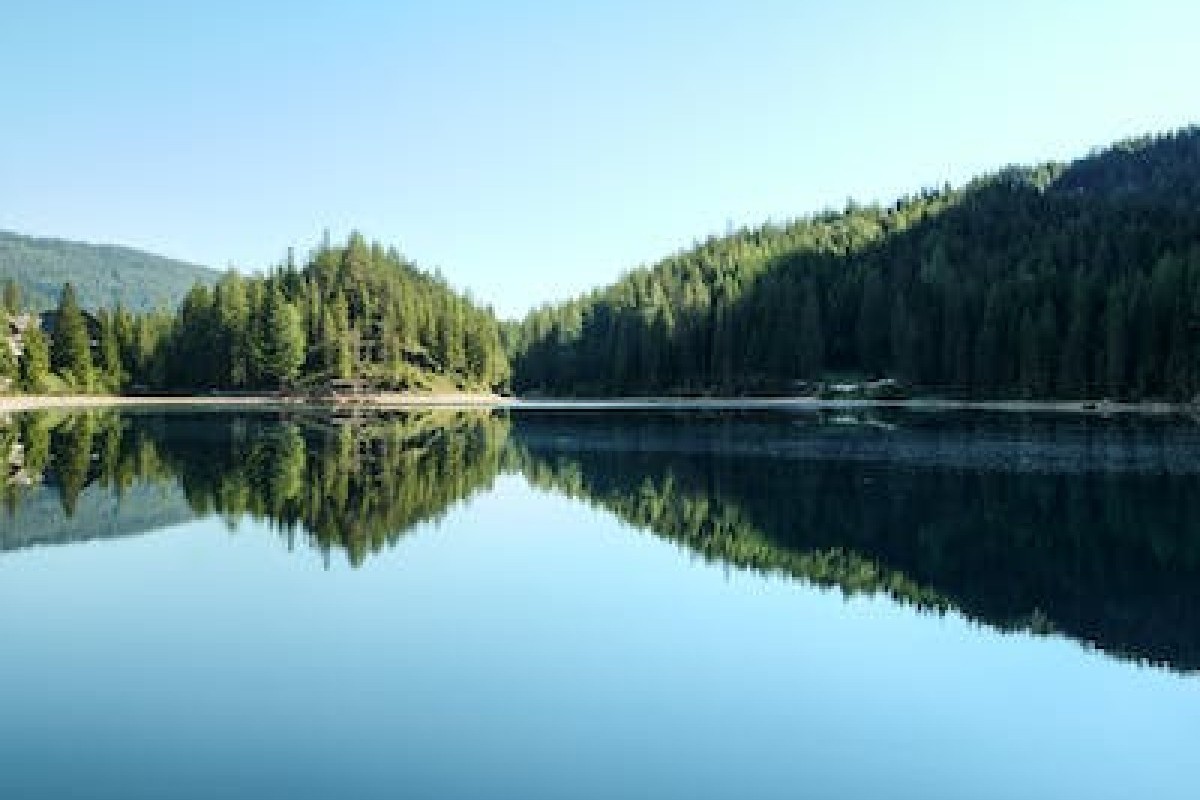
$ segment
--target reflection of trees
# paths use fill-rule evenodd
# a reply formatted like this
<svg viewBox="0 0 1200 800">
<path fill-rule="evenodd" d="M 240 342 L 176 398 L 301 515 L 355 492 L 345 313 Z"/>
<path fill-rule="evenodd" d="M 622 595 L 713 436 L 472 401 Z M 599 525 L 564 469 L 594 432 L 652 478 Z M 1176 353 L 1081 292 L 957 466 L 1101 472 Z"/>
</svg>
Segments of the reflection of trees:
<svg viewBox="0 0 1200 800">
<path fill-rule="evenodd" d="M 1111 463 L 1054 472 L 960 466 L 961 457 L 918 435 L 901 437 L 908 464 L 854 458 L 861 431 L 846 432 L 845 458 L 812 459 L 753 454 L 746 437 L 751 429 L 724 421 L 558 419 L 519 417 L 514 429 L 513 461 L 533 483 L 594 502 L 629 522 L 680 543 L 710 559 L 756 569 L 780 572 L 849 593 L 881 593 L 922 608 L 952 609 L 1002 630 L 1058 631 L 1113 653 L 1191 670 L 1200 668 L 1200 547 L 1194 520 L 1200 519 L 1200 493 L 1195 493 L 1195 475 L 1121 470 L 1130 453 L 1105 445 Z M 1040 455 L 1050 461 L 1096 435 L 1073 424 L 1037 430 Z M 1155 431 L 1124 431 L 1115 436 L 1137 446 L 1156 440 Z M 770 442 L 799 438 L 779 427 Z"/>
<path fill-rule="evenodd" d="M 300 415 L 285 420 L 263 415 L 207 415 L 185 424 L 172 420 L 175 434 L 161 439 L 161 448 L 195 509 L 201 513 L 219 513 L 232 519 L 247 515 L 274 523 L 291 537 L 298 531 L 306 532 L 321 550 L 344 549 L 353 564 L 361 564 L 367 555 L 395 542 L 407 529 L 418 523 L 439 518 L 449 506 L 490 485 L 499 468 L 507 424 L 504 418 L 483 413 L 425 412 L 342 420 L 324 415 Z"/>
<path fill-rule="evenodd" d="M 33 412 L 14 417 L 0 428 L 0 452 L 7 456 L 6 475 L 1 489 L 8 508 L 15 508 L 33 485 L 45 484 L 57 489 L 65 516 L 73 517 L 79 496 L 88 487 L 93 485 L 118 491 L 129 488 L 136 481 L 162 482 L 169 477 L 147 454 L 144 442 L 129 435 L 121 416 L 113 412 L 96 412 L 77 414 L 54 412 Z"/>
<path fill-rule="evenodd" d="M 419 523 L 439 518 L 451 505 L 490 485 L 500 469 L 519 470 L 534 484 L 589 501 L 715 561 L 788 575 L 849 594 L 880 593 L 927 610 L 954 610 L 1002 630 L 1058 631 L 1111 653 L 1200 670 L 1200 539 L 1192 528 L 1200 515 L 1200 493 L 1195 493 L 1197 428 L 1046 423 L 997 433 L 995 428 L 856 426 L 796 427 L 795 419 L 517 415 L 513 422 L 489 413 L 432 411 L 346 418 L 314 413 L 21 415 L 0 428 L 0 451 L 10 455 L 3 499 L 12 509 L 38 480 L 59 493 L 63 515 L 73 513 L 84 487 L 99 486 L 118 492 L 149 483 L 180 487 L 191 512 L 270 521 L 291 543 L 298 535 L 326 554 L 342 549 L 356 566 Z"/>
<path fill-rule="evenodd" d="M 324 414 L 143 414 L 87 413 L 71 415 L 27 414 L 4 428 L 0 446 L 20 461 L 3 488 L 10 505 L 19 503 L 24 484 L 42 482 L 58 489 L 64 515 L 73 516 L 80 493 L 90 485 L 120 490 L 140 480 L 178 483 L 196 514 L 222 514 L 232 522 L 244 516 L 273 522 L 292 539 L 301 530 L 322 550 L 344 549 L 355 565 L 417 523 L 438 518 L 451 504 L 490 484 L 498 470 L 508 421 L 494 415 L 438 411 L 345 419 Z"/>
</svg>

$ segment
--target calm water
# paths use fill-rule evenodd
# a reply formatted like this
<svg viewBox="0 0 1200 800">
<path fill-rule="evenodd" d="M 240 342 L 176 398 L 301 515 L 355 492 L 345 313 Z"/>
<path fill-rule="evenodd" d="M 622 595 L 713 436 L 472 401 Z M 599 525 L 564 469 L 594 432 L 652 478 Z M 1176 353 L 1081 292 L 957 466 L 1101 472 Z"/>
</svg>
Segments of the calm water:
<svg viewBox="0 0 1200 800">
<path fill-rule="evenodd" d="M 1194 798 L 1200 727 L 1200 426 L 1189 420 L 1109 420 L 1066 417 L 568 414 L 489 415 L 436 412 L 342 419 L 318 415 L 108 414 L 22 415 L 0 425 L 0 453 L 8 458 L 0 532 L 0 798 L 954 798 Z"/>
</svg>

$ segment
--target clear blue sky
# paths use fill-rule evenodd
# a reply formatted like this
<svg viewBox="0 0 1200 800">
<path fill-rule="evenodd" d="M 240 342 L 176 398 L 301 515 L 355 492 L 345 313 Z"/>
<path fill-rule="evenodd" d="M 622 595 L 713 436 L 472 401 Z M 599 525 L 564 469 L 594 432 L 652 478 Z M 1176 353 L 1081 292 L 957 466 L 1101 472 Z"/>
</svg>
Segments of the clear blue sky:
<svg viewBox="0 0 1200 800">
<path fill-rule="evenodd" d="M 1011 163 L 1070 157 L 1119 138 L 1200 121 L 1200 2 L 1051 0 L 865 2 L 424 2 L 71 2 L 6 0 L 0 10 L 0 229 L 130 245 L 210 265 L 256 269 L 277 262 L 290 244 L 304 252 L 327 227 L 338 237 L 353 228 L 387 242 L 512 316 L 537 303 L 571 295 L 727 227 L 789 218 L 854 199 L 881 200 Z"/>
</svg>

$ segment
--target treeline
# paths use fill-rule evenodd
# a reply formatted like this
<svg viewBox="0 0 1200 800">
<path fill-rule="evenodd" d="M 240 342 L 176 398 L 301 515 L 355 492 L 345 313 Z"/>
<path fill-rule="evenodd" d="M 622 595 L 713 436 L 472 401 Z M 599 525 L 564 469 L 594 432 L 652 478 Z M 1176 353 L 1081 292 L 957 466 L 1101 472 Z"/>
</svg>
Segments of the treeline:
<svg viewBox="0 0 1200 800">
<path fill-rule="evenodd" d="M 961 187 L 922 192 L 887 207 L 848 205 L 844 210 L 714 238 L 571 302 L 540 308 L 506 331 L 517 390 L 557 393 L 710 392 L 785 391 L 838 376 L 889 377 L 936 392 L 971 397 L 1097 397 L 1191 399 L 1200 391 L 1200 127 L 1125 143 L 1071 164 L 1008 169 Z"/>
<path fill-rule="evenodd" d="M 70 283 L 64 289 L 48 343 L 34 326 L 25 337 L 25 355 L 6 369 L 27 392 L 58 388 L 56 381 L 76 390 L 264 390 L 317 388 L 345 378 L 376 389 L 403 389 L 429 386 L 436 379 L 459 389 L 495 387 L 507 382 L 508 364 L 494 313 L 454 290 L 440 277 L 421 270 L 394 250 L 368 243 L 356 233 L 341 248 L 324 242 L 301 268 L 289 253 L 288 261 L 264 276 L 249 277 L 230 271 L 212 286 L 199 282 L 188 292 L 177 311 L 134 314 L 122 308 L 100 311 L 92 321 L 84 317 Z"/>
<path fill-rule="evenodd" d="M 104 310 L 90 320 L 81 308 L 73 284 L 63 286 L 57 310 L 44 316 L 25 310 L 20 284 L 10 278 L 3 284 L 3 328 L 0 346 L 0 383 L 6 389 L 37 393 L 51 391 L 107 392 L 120 390 L 123 382 L 122 350 L 114 323 L 115 317 Z"/>
</svg>

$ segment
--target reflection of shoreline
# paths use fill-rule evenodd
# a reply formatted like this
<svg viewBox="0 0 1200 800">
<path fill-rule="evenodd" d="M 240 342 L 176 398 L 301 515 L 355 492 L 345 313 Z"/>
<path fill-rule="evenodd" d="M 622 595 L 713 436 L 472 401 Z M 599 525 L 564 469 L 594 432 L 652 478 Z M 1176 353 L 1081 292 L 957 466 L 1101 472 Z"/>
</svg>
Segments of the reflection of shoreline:
<svg viewBox="0 0 1200 800">
<path fill-rule="evenodd" d="M 77 499 L 73 515 L 62 514 L 62 501 L 58 488 L 43 484 L 33 488 L 14 509 L 0 512 L 0 552 L 10 552 L 29 548 L 67 545 L 104 539 L 125 538 L 155 533 L 190 521 L 198 517 L 177 484 L 153 481 L 138 481 L 120 490 L 95 485 L 84 488 Z"/>
<path fill-rule="evenodd" d="M 0 413 L 55 409 L 127 408 L 213 410 L 231 411 L 257 409 L 309 407 L 322 409 L 362 406 L 371 408 L 394 409 L 433 407 L 460 408 L 510 408 L 525 411 L 622 411 L 650 410 L 679 411 L 830 410 L 901 410 L 923 412 L 980 411 L 1022 414 L 1037 413 L 1097 416 L 1120 415 L 1194 415 L 1200 412 L 1200 406 L 1190 403 L 1077 401 L 966 401 L 925 398 L 898 400 L 854 399 L 825 399 L 803 396 L 763 397 L 719 397 L 517 398 L 485 393 L 403 393 L 371 394 L 335 399 L 266 394 L 150 396 L 109 395 L 37 396 L 0 396 Z"/>
<path fill-rule="evenodd" d="M 755 430 L 721 417 L 623 420 L 603 415 L 549 418 L 532 415 L 515 417 L 509 463 L 538 488 L 581 500 L 712 561 L 838 590 L 847 595 L 882 595 L 920 610 L 950 611 L 998 630 L 1060 634 L 1115 657 L 1187 673 L 1200 672 L 1200 616 L 1196 615 L 1200 549 L 1189 525 L 1200 505 L 1193 488 L 1195 468 L 1173 474 L 1134 455 L 1140 448 L 1168 447 L 1178 426 L 1133 421 L 1109 431 L 1119 452 L 1121 435 L 1129 434 L 1127 459 L 1118 452 L 1099 469 L 1073 458 L 1049 458 L 1048 472 L 1034 468 L 1052 452 L 1035 447 L 1026 459 L 1001 458 L 1012 469 L 995 469 L 985 464 L 946 458 L 937 434 L 923 447 L 920 431 L 886 458 L 868 457 L 882 436 L 877 429 L 825 437 L 815 425 L 788 446 L 770 445 L 771 427 Z M 1079 420 L 1047 420 L 1032 427 L 1038 438 L 1065 439 L 1095 454 L 1097 431 L 1079 430 Z M 1024 427 L 1020 419 L 1009 419 L 993 434 Z M 814 457 L 804 457 L 805 440 L 814 445 Z M 789 424 L 776 428 L 786 438 Z"/>
<path fill-rule="evenodd" d="M 925 398 L 898 400 L 858 399 L 825 399 L 803 396 L 734 398 L 706 397 L 694 398 L 646 397 L 584 399 L 524 398 L 514 401 L 511 407 L 522 410 L 569 411 L 674 410 L 721 411 L 787 410 L 806 411 L 897 410 L 923 412 L 975 411 L 1002 412 L 1018 414 L 1039 413 L 1103 416 L 1118 414 L 1184 415 L 1196 414 L 1200 408 L 1193 404 L 1156 402 L 1118 403 L 1099 401 L 965 401 Z"/>
<path fill-rule="evenodd" d="M 267 521 L 290 540 L 301 532 L 321 551 L 344 550 L 353 565 L 360 564 L 369 554 L 393 543 L 415 524 L 440 517 L 449 507 L 489 485 L 498 470 L 508 422 L 502 415 L 445 408 L 414 409 L 361 413 L 356 409 L 326 413 L 301 407 L 271 408 L 261 406 L 240 414 L 178 408 L 169 413 L 93 410 L 77 414 L 44 411 L 12 415 L 10 427 L 0 429 L 0 449 L 8 442 L 12 463 L 0 497 L 9 510 L 0 514 L 0 550 L 121 535 L 121 529 L 144 530 L 165 511 L 164 524 L 180 521 L 177 509 L 186 509 L 186 519 L 220 514 L 232 521 L 245 517 Z M 147 482 L 163 485 L 163 491 L 133 491 Z"/>
<path fill-rule="evenodd" d="M 1200 544 L 1189 528 L 1200 512 L 1193 481 L 1200 472 L 1200 427 L 1179 420 L 1136 418 L 1106 421 L 1075 418 L 949 415 L 921 420 L 898 414 L 638 414 L 531 414 L 441 409 L 325 413 L 294 407 L 237 414 L 195 413 L 38 413 L 14 416 L 0 443 L 9 445 L 12 474 L 37 478 L 8 483 L 0 516 L 0 551 L 147 532 L 177 515 L 263 521 L 292 547 L 297 540 L 328 556 L 340 552 L 355 566 L 490 486 L 500 473 L 521 473 L 532 486 L 584 501 L 715 562 L 794 578 L 851 595 L 880 594 L 925 611 L 952 611 L 1002 631 L 1056 632 L 1113 655 L 1187 672 L 1200 670 Z M 1182 449 L 1188 458 L 1163 455 Z"/>
<path fill-rule="evenodd" d="M 24 395 L 0 396 L 0 414 L 53 409 L 70 410 L 128 408 L 237 411 L 259 409 L 293 409 L 299 407 L 333 409 L 363 405 L 373 408 L 409 408 L 432 407 L 461 408 L 502 406 L 512 401 L 496 395 L 463 393 L 398 393 L 358 396 L 353 403 L 269 394 L 253 395 L 120 396 L 116 395 L 74 395 L 70 396 Z"/>
</svg>

